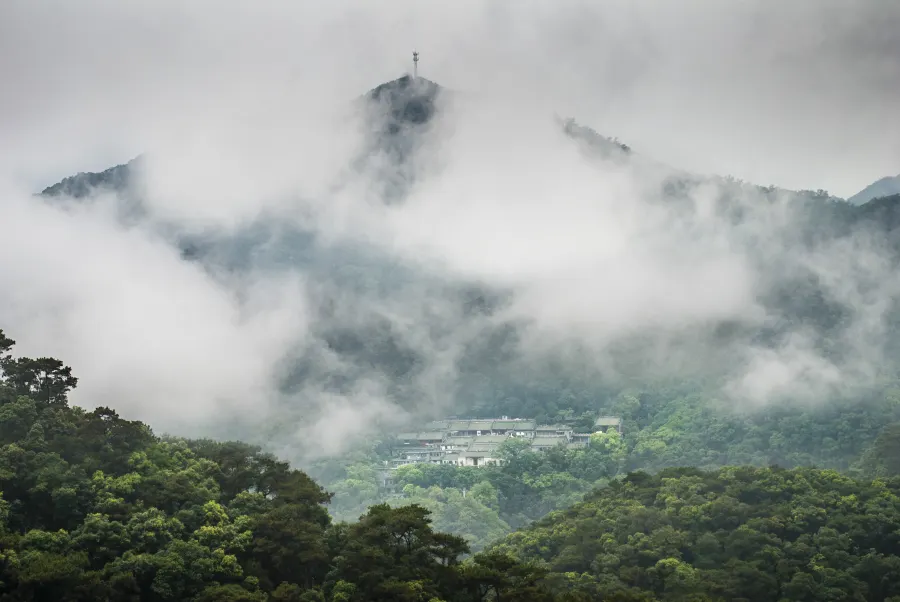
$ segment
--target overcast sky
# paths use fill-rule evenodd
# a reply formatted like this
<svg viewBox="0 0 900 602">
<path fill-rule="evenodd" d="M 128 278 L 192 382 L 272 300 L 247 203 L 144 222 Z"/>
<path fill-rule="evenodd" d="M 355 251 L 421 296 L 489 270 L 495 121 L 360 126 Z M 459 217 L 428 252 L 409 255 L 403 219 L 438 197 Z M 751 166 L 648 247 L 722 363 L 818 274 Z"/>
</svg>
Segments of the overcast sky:
<svg viewBox="0 0 900 602">
<path fill-rule="evenodd" d="M 881 0 L 794 0 L 790 2 L 694 0 L 660 2 L 656 0 L 435 2 L 401 0 L 388 3 L 271 1 L 256 3 L 203 0 L 122 3 L 114 0 L 5 0 L 0 7 L 0 141 L 0 167 L 22 184 L 39 189 L 74 171 L 103 169 L 183 133 L 212 114 L 239 119 L 249 111 L 265 111 L 286 122 L 318 102 L 338 103 L 409 70 L 412 48 L 421 51 L 421 74 L 445 86 L 466 92 L 543 102 L 549 110 L 572 116 L 656 159 L 690 170 L 732 174 L 745 180 L 794 188 L 825 188 L 842 197 L 851 195 L 875 179 L 900 172 L 900 4 Z"/>
</svg>

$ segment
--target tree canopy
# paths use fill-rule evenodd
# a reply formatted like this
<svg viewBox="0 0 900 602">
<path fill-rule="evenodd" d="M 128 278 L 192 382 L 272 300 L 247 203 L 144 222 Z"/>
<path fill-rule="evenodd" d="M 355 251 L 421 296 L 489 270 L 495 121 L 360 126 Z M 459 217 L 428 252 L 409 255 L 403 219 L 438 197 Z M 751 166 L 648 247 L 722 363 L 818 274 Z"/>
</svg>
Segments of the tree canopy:
<svg viewBox="0 0 900 602">
<path fill-rule="evenodd" d="M 531 527 L 511 535 L 491 550 L 524 560 L 542 562 L 548 571 L 547 579 L 556 589 L 585 595 L 585 599 L 602 599 L 617 593 L 635 600 L 705 600 L 802 601 L 841 600 L 868 601 L 900 600 L 900 478 L 861 482 L 832 470 L 728 467 L 710 472 L 681 468 L 664 470 L 655 475 L 637 471 L 589 495 L 583 503 L 551 515 Z"/>
<path fill-rule="evenodd" d="M 13 342 L 0 331 L 0 568 L 0 601 L 137 601 L 258 602 L 475 601 L 492 594 L 496 599 L 553 599 L 539 584 L 542 574 L 536 567 L 496 554 L 463 559 L 470 551 L 465 539 L 434 530 L 429 509 L 417 504 L 371 506 L 355 523 L 333 522 L 325 507 L 333 497 L 306 474 L 256 447 L 242 442 L 159 438 L 145 424 L 121 418 L 114 410 L 103 407 L 90 411 L 68 405 L 66 394 L 77 382 L 68 366 L 53 359 L 12 358 Z"/>
<path fill-rule="evenodd" d="M 735 466 L 706 471 L 696 468 L 662 468 L 656 475 L 628 468 L 655 455 L 660 465 L 702 454 L 721 453 L 720 459 L 760 452 L 728 444 L 729 429 L 703 446 L 692 447 L 691 420 L 714 432 L 716 421 L 686 400 L 646 415 L 641 398 L 621 397 L 621 414 L 640 427 L 634 434 L 596 433 L 587 449 L 558 448 L 539 453 L 510 440 L 499 449 L 504 465 L 479 469 L 432 465 L 407 466 L 394 472 L 401 493 L 369 507 L 366 494 L 378 473 L 364 462 L 347 465 L 336 497 L 300 470 L 247 442 L 157 437 L 146 424 L 121 418 L 112 408 L 84 409 L 68 405 L 67 393 L 78 384 L 69 367 L 57 359 L 13 357 L 14 341 L 0 332 L 0 602 L 53 601 L 362 602 L 577 601 L 831 600 L 900 601 L 900 427 L 889 422 L 851 462 L 854 449 L 824 446 L 820 457 L 840 458 L 847 475 L 832 469 Z M 771 443 L 791 430 L 815 438 L 819 428 L 782 418 L 768 436 L 770 451 L 756 462 L 780 451 Z M 891 397 L 868 408 L 853 425 L 876 433 L 872 412 L 891 417 L 897 404 Z M 348 520 L 334 521 L 328 505 L 342 505 Z"/>
</svg>

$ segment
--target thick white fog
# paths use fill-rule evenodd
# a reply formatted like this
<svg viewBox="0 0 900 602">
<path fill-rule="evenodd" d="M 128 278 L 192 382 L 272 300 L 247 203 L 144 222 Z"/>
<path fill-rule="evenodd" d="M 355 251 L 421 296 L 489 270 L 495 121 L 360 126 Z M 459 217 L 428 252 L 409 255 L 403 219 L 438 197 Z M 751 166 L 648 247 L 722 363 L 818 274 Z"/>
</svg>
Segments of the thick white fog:
<svg viewBox="0 0 900 602">
<path fill-rule="evenodd" d="M 684 335 L 724 321 L 761 326 L 770 318 L 758 300 L 769 273 L 805 267 L 854 312 L 839 344 L 852 351 L 841 359 L 825 357 L 802 326 L 777 350 L 749 344 L 728 350 L 737 368 L 721 392 L 736 402 L 760 405 L 787 395 L 812 401 L 846 386 L 864 386 L 878 379 L 887 310 L 899 287 L 876 241 L 862 236 L 803 255 L 783 235 L 794 218 L 787 198 L 764 208 L 750 187 L 736 196 L 752 216 L 738 229 L 711 210 L 722 185 L 711 183 L 692 192 L 689 214 L 676 211 L 661 200 L 662 164 L 702 174 L 732 175 L 749 182 L 849 196 L 900 165 L 900 51 L 900 9 L 883 2 L 795 1 L 786 6 L 760 1 L 729 3 L 696 0 L 669 7 L 657 2 L 462 2 L 442 6 L 416 2 L 320 4 L 211 2 L 127 4 L 97 0 L 76 3 L 13 0 L 0 7 L 0 216 L 0 324 L 22 354 L 60 356 L 82 380 L 72 400 L 85 406 L 108 405 L 161 429 L 190 434 L 228 414 L 256 418 L 286 405 L 300 409 L 296 437 L 310 439 L 324 421 L 346 436 L 327 440 L 348 443 L 378 422 L 403 420 L 386 379 L 360 366 L 354 384 L 338 396 L 313 378 L 285 399 L 275 384 L 285 357 L 303 351 L 340 370 L 344 362 L 315 335 L 321 284 L 303 267 L 232 274 L 184 260 L 158 227 L 161 223 L 189 232 L 234 232 L 261 216 L 315 231 L 327 245 L 360 245 L 441 282 L 478 282 L 509 292 L 513 299 L 498 316 L 466 322 L 433 285 L 407 286 L 398 296 L 364 296 L 364 303 L 425 360 L 415 382 L 427 407 L 449 404 L 461 348 L 489 321 L 511 320 L 528 325 L 519 353 L 529 359 L 578 347 L 588 369 L 615 376 L 606 354 L 611 345 L 652 332 L 647 365 L 690 370 L 718 352 L 706 340 L 686 340 Z M 413 48 L 421 53 L 420 74 L 454 92 L 428 136 L 407 201 L 387 207 L 376 199 L 377 181 L 347 169 L 363 142 L 354 98 L 410 69 Z M 99 171 L 147 152 L 140 183 L 150 220 L 127 226 L 115 218 L 110 197 L 60 210 L 32 194 L 78 171 Z M 597 161 L 563 135 L 553 115 L 570 117 L 629 144 L 640 156 L 631 162 Z M 338 314 L 347 319 L 353 299 L 338 299 Z M 439 337 L 432 331 L 435 319 L 448 331 Z"/>
</svg>

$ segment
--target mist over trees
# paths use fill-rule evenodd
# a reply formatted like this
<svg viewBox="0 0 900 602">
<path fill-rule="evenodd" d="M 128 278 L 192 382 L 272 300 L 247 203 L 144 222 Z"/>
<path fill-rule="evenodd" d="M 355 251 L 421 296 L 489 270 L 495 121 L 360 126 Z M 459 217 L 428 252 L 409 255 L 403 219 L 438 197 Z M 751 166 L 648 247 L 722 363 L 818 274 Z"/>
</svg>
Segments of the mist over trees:
<svg viewBox="0 0 900 602">
<path fill-rule="evenodd" d="M 0 57 L 9 93 L 0 94 L 0 190 L 4 231 L 0 241 L 0 323 L 19 344 L 0 331 L 0 602 L 87 601 L 299 602 L 900 601 L 900 194 L 892 176 L 845 200 L 838 198 L 895 169 L 899 65 L 895 45 L 900 12 L 884 3 L 791 2 L 663 6 L 660 2 L 490 5 L 342 6 L 284 3 L 250 7 L 102 6 L 87 2 L 50 11 L 13 1 L 0 23 Z M 405 462 L 400 434 L 435 419 L 503 416 L 562 426 L 579 441 L 546 449 L 511 436 L 478 466 Z M 390 79 L 411 38 L 422 43 L 423 71 Z M 600 431 L 596 416 L 613 417 L 622 430 Z"/>
<path fill-rule="evenodd" d="M 588 599 L 614 599 L 616 592 L 648 600 L 896 600 L 900 593 L 900 561 L 897 532 L 900 479 L 858 482 L 836 472 L 810 469 L 726 468 L 707 473 L 694 469 L 667 469 L 652 476 L 638 471 L 592 494 L 582 502 L 508 538 L 493 549 L 525 559 L 546 561 L 548 581 Z"/>
<path fill-rule="evenodd" d="M 409 423 L 450 414 L 526 416 L 549 422 L 560 411 L 596 411 L 632 387 L 666 388 L 746 407 L 800 403 L 827 405 L 876 395 L 895 378 L 900 359 L 896 336 L 899 292 L 892 276 L 898 257 L 899 196 L 883 197 L 862 205 L 849 204 L 822 191 L 792 191 L 752 185 L 730 178 L 703 177 L 662 166 L 615 139 L 570 119 L 551 124 L 578 161 L 598 172 L 598 183 L 622 170 L 646 189 L 611 205 L 607 220 L 624 219 L 642 244 L 629 245 L 620 256 L 600 260 L 609 268 L 594 275 L 588 267 L 560 283 L 535 288 L 444 270 L 389 248 L 375 237 L 334 236 L 315 220 L 294 220 L 269 210 L 227 229 L 194 227 L 154 217 L 145 181 L 154 159 L 148 155 L 101 173 L 77 175 L 48 188 L 41 194 L 52 202 L 115 203 L 125 224 L 142 223 L 242 303 L 260 279 L 303 278 L 304 332 L 286 332 L 281 353 L 267 380 L 267 410 L 214 415 L 201 426 L 210 433 L 279 443 L 296 459 L 332 444 L 317 439 L 318 426 L 296 437 L 295 424 L 329 424 L 335 398 L 373 417 L 352 426 L 376 436 L 375 422 L 395 430 Z M 463 119 L 457 96 L 431 81 L 406 77 L 378 86 L 358 100 L 367 124 L 345 181 L 359 181 L 388 214 L 372 213 L 372 220 L 425 205 L 429 182 L 452 177 L 431 166 L 453 134 L 443 122 Z M 648 287 L 644 295 L 628 290 L 624 273 L 632 268 L 651 281 L 670 271 L 686 278 Z M 586 324 L 544 324 L 539 317 L 566 303 L 574 298 L 573 318 Z M 705 292 L 687 300 L 679 290 L 696 277 Z M 594 318 L 610 325 L 593 333 Z M 684 266 L 700 262 L 695 276 Z M 581 332 L 559 335 L 565 327 Z"/>
<path fill-rule="evenodd" d="M 727 599 L 816 600 L 854 590 L 861 600 L 885 600 L 900 594 L 895 585 L 897 551 L 889 539 L 869 542 L 867 533 L 894 531 L 900 398 L 896 388 L 898 307 L 888 275 L 897 263 L 900 196 L 853 206 L 822 191 L 794 193 L 725 179 L 713 182 L 711 205 L 698 205 L 711 180 L 670 173 L 647 208 L 670 220 L 677 235 L 725 227 L 755 274 L 764 319 L 726 319 L 667 330 L 651 323 L 605 343 L 601 365 L 584 360 L 597 353 L 588 342 L 529 352 L 540 329 L 515 310 L 519 292 L 483 279 L 449 278 L 367 244 L 324 241 L 320 233 L 264 216 L 230 233 L 180 231 L 175 224 L 156 224 L 182 257 L 217 279 L 299 268 L 317 279 L 309 307 L 312 339 L 280 359 L 276 405 L 238 423 L 225 419 L 218 431 L 252 443 L 162 437 L 102 406 L 91 412 L 68 406 L 68 394 L 78 383 L 70 367 L 53 358 L 13 357 L 11 338 L 0 338 L 3 523 L 3 599 L 292 600 L 712 600 Z M 595 433 L 588 448 L 533 451 L 514 439 L 500 446 L 501 466 L 477 468 L 421 464 L 400 467 L 383 483 L 393 435 L 400 426 L 451 413 L 487 416 L 510 415 L 590 427 L 597 412 L 621 417 L 624 433 Z M 423 101 L 399 80 L 376 91 L 390 120 L 353 169 L 375 175 L 391 205 L 413 202 L 426 142 L 437 86 L 426 87 Z M 323 455 L 323 438 L 298 436 L 297 426 L 329 431 L 331 405 L 307 406 L 309 395 L 356 396 L 361 383 L 376 382 L 398 412 L 353 442 L 336 441 Z M 143 158 L 100 174 L 82 174 L 43 191 L 53 203 L 97 202 L 99 190 L 120 200 L 116 219 L 133 226 L 149 219 L 139 193 Z M 643 160 L 629 147 L 568 119 L 559 127 L 590 160 L 628 167 Z M 779 382 L 753 363 L 785 364 L 793 369 Z M 838 495 L 831 512 L 810 514 L 811 500 Z M 307 469 L 303 473 L 255 444 L 283 450 Z M 655 357 L 663 350 L 694 350 L 698 356 Z M 433 406 L 423 402 L 436 386 L 446 390 Z M 823 269 L 842 252 L 837 278 Z M 755 245 L 766 221 L 765 245 Z M 389 161 L 371 159 L 386 148 Z"/>
<path fill-rule="evenodd" d="M 214 601 L 387 600 L 482 600 L 485 592 L 514 596 L 532 595 L 542 573 L 531 565 L 517 563 L 503 555 L 476 556 L 464 565 L 459 558 L 469 550 L 463 538 L 434 531 L 427 510 L 414 504 L 394 509 L 384 505 L 370 507 L 356 523 L 333 523 L 325 508 L 332 496 L 302 472 L 249 444 L 158 437 L 143 423 L 123 419 L 107 407 L 90 412 L 67 405 L 63 392 L 47 398 L 41 388 L 22 389 L 17 366 L 31 366 L 30 358 L 11 359 L 12 342 L 0 332 L 4 366 L 0 389 L 0 599 L 13 601 L 180 600 Z M 56 390 L 76 385 L 65 366 L 66 384 Z M 549 593 L 538 594 L 538 599 L 553 599 Z"/>
<path fill-rule="evenodd" d="M 631 459 L 617 432 L 600 433 L 583 454 L 562 448 L 536 454 L 511 439 L 500 453 L 506 461 L 499 469 L 462 469 L 451 466 L 409 466 L 397 471 L 405 496 L 401 503 L 372 505 L 351 522 L 334 522 L 326 509 L 336 495 L 253 444 L 158 437 L 144 424 L 124 419 L 107 407 L 89 412 L 66 404 L 65 395 L 78 382 L 59 360 L 43 359 L 55 388 L 40 388 L 28 375 L 37 360 L 12 356 L 13 341 L 0 332 L 3 374 L 0 384 L 0 600 L 153 600 L 242 601 L 509 600 L 799 600 L 843 599 L 851 591 L 858 600 L 890 600 L 899 595 L 900 448 L 896 424 L 883 430 L 852 469 L 859 481 L 832 470 L 731 467 L 711 472 L 669 467 L 652 476 L 642 471 L 618 474 Z M 488 510 L 526 517 L 569 506 L 498 542 L 506 529 Z M 468 531 L 462 536 L 440 532 L 437 522 Z M 587 483 L 604 484 L 576 503 Z M 467 538 L 488 549 L 471 556 Z M 350 492 L 338 491 L 339 504 Z"/>
</svg>

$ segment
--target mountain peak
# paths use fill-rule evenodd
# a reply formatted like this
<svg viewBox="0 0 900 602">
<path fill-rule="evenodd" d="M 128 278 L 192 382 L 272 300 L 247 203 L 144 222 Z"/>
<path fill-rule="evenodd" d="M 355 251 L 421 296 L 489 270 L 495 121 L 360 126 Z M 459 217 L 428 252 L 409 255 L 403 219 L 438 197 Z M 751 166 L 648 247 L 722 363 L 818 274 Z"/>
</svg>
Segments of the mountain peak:
<svg viewBox="0 0 900 602">
<path fill-rule="evenodd" d="M 434 114 L 436 101 L 444 89 L 436 83 L 425 78 L 405 75 L 394 80 L 381 84 L 368 92 L 365 96 L 366 100 L 386 108 L 394 126 L 403 123 L 419 125 L 428 122 Z"/>
<path fill-rule="evenodd" d="M 368 92 L 367 95 L 375 99 L 382 95 L 387 93 L 398 92 L 434 93 L 442 89 L 440 85 L 424 77 L 406 74 L 398 78 L 381 84 Z"/>
</svg>

